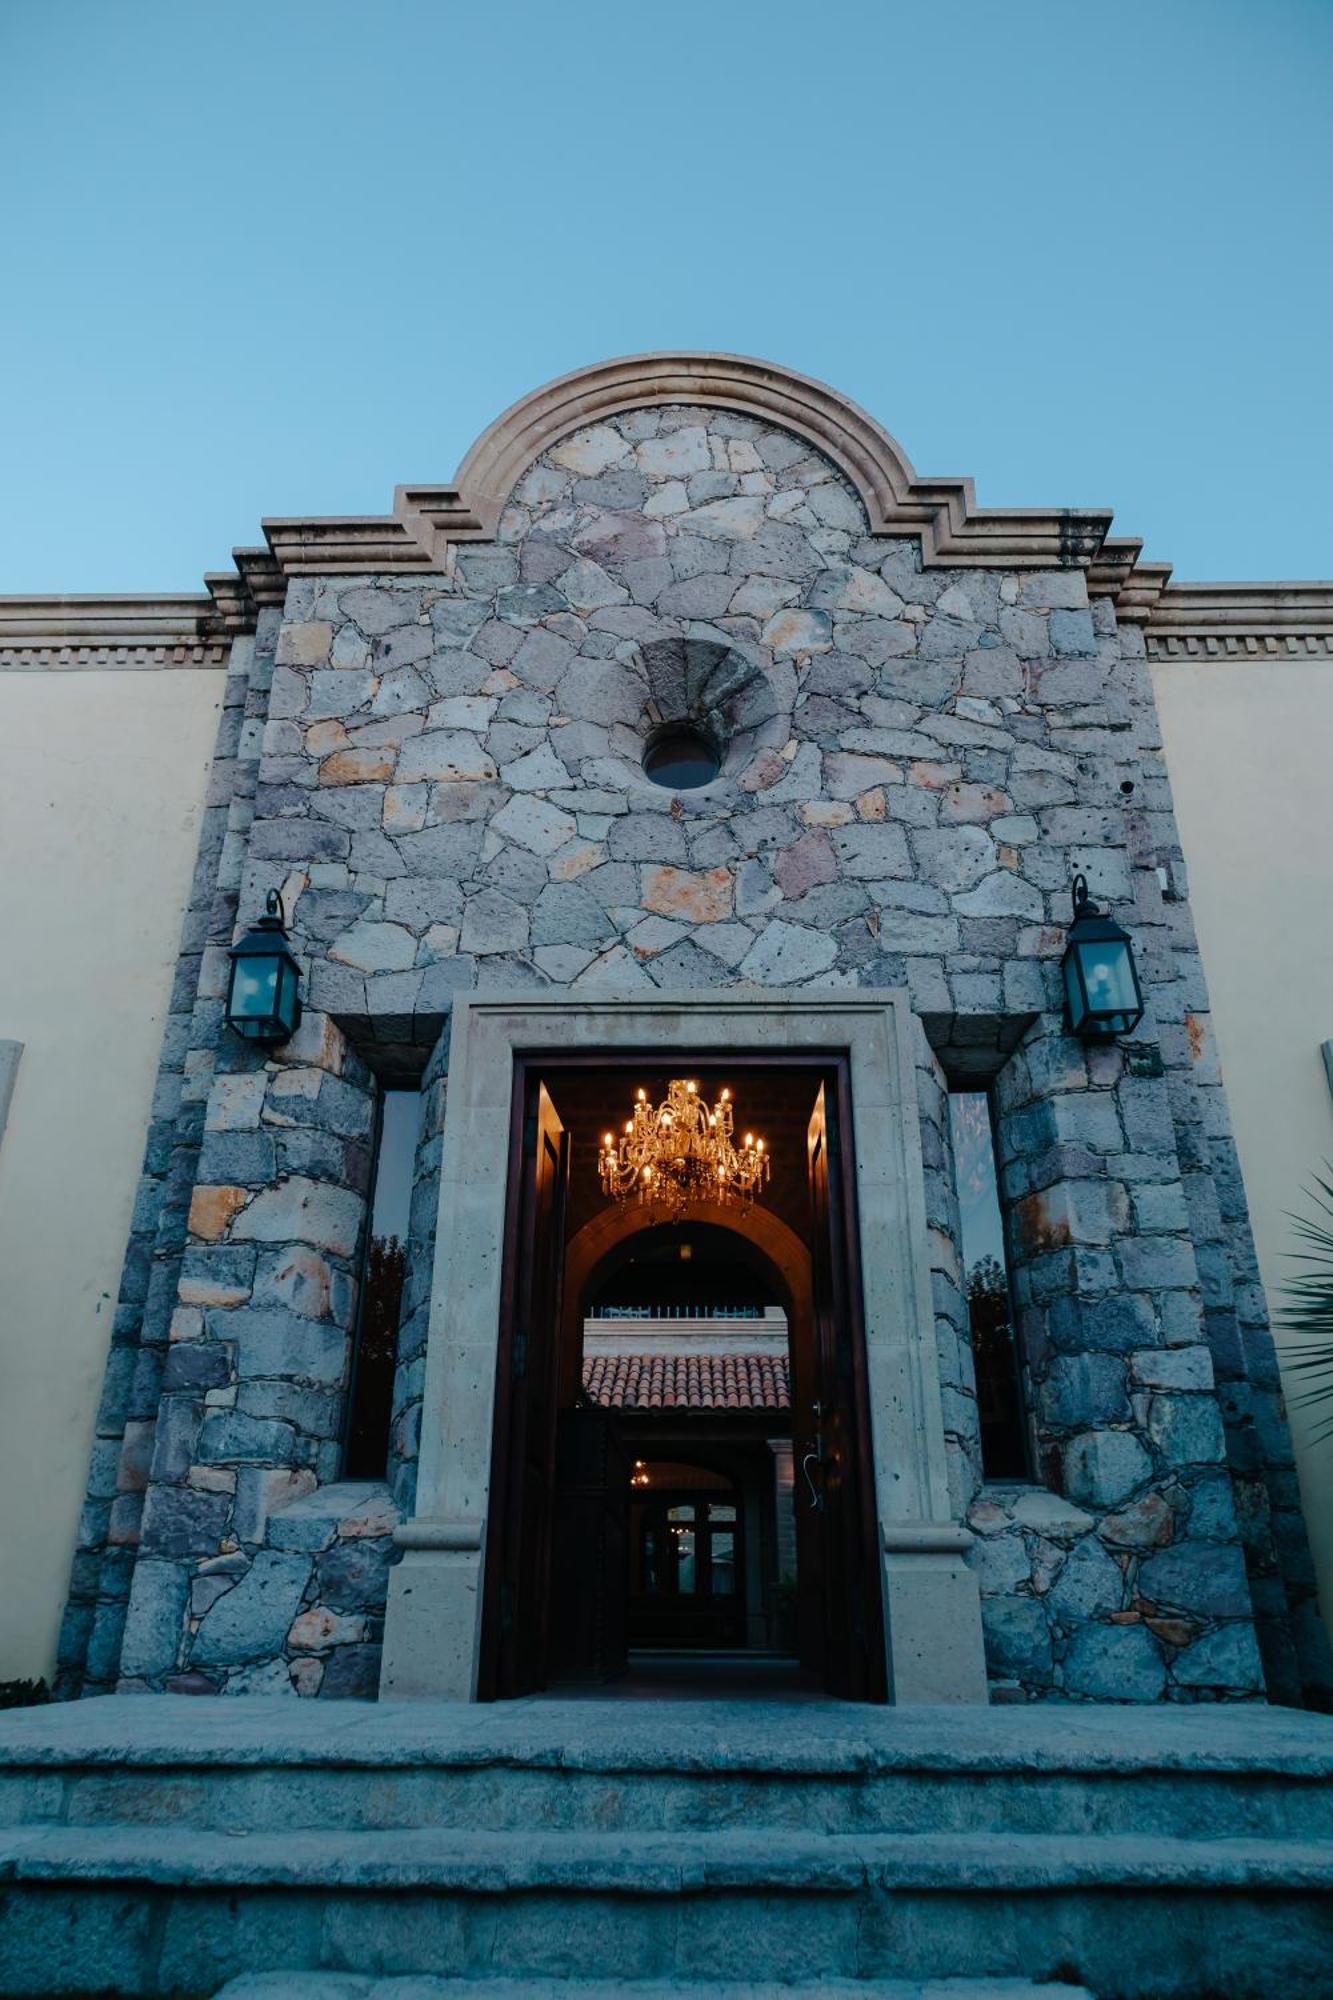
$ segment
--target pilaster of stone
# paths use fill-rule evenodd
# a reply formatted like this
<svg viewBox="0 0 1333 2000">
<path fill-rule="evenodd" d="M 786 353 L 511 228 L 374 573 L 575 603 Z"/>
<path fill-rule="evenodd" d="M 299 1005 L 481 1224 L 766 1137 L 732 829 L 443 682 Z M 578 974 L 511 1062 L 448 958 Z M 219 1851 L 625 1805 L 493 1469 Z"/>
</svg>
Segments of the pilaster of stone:
<svg viewBox="0 0 1333 2000">
<path fill-rule="evenodd" d="M 312 1584 L 310 1552 L 265 1545 L 270 1514 L 338 1478 L 357 1289 L 370 1181 L 375 1082 L 329 1018 L 312 1012 L 274 1058 L 228 1041 L 210 1090 L 164 1376 L 142 1535 L 121 1661 L 122 1685 L 166 1686 L 181 1672 L 192 1686 L 227 1689 L 274 1665 Z"/>
<path fill-rule="evenodd" d="M 202 1122 L 202 1108 L 222 1018 L 215 957 L 230 939 L 235 903 L 224 886 L 232 865 L 227 849 L 253 788 L 259 729 L 254 710 L 267 698 L 251 684 L 265 681 L 264 655 L 276 642 L 277 614 L 267 612 L 255 639 L 240 638 L 232 645 L 200 828 L 194 872 L 181 934 L 141 1170 L 96 1424 L 89 1479 L 59 1646 L 57 1691 L 66 1697 L 114 1687 L 154 1435 L 160 1382 Z"/>
<path fill-rule="evenodd" d="M 948 1467 L 951 1513 L 962 1521 L 977 1492 L 982 1478 L 980 1435 L 968 1308 L 962 1289 L 961 1237 L 949 1122 L 948 1082 L 940 1065 L 918 1025 L 917 1078 L 932 1289 Z"/>
<path fill-rule="evenodd" d="M 1051 1492 L 1025 1499 L 988 1491 L 970 1523 L 986 1539 L 1023 1531 L 1024 1555 L 993 1540 L 980 1559 L 992 1670 L 1021 1691 L 1100 1699 L 1192 1699 L 1202 1690 L 1252 1697 L 1262 1688 L 1246 1576 L 1224 1463 L 1224 1442 L 1165 1079 L 1118 1046 L 1082 1049 L 1050 1018 L 1036 1024 L 997 1082 L 1002 1169 L 1013 1224 L 1014 1284 L 1040 1464 Z"/>
<path fill-rule="evenodd" d="M 1230 1472 L 1270 1700 L 1324 1707 L 1333 1703 L 1333 1664 L 1315 1596 L 1315 1580 L 1296 1479 L 1294 1452 L 1220 1067 L 1206 981 L 1186 893 L 1185 868 L 1141 633 L 1126 630 L 1120 637 L 1134 680 L 1136 732 L 1144 781 L 1142 806 L 1130 819 L 1139 906 L 1136 929 L 1145 941 L 1161 1020 L 1160 1043 L 1203 1291 L 1205 1325 L 1218 1383 Z M 1166 869 L 1166 897 L 1159 868 Z"/>
</svg>

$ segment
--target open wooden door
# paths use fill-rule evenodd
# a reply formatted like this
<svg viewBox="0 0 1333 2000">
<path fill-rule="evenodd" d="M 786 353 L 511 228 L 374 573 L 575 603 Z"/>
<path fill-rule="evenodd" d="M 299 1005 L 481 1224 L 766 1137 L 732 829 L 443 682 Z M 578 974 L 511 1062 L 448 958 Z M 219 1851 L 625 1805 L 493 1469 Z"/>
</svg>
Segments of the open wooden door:
<svg viewBox="0 0 1333 2000">
<path fill-rule="evenodd" d="M 628 1667 L 627 1548 L 631 1460 L 617 1412 L 597 1407 L 578 1406 L 561 1410 L 557 1418 L 549 1628 L 549 1674 L 551 1681 L 606 1682 L 624 1673 Z"/>
<path fill-rule="evenodd" d="M 852 1183 L 850 1141 L 836 1091 L 821 1083 L 807 1132 L 811 1221 L 813 1323 L 811 1397 L 798 1412 L 795 1442 L 797 1508 L 807 1512 L 802 1553 L 814 1543 L 815 1588 L 806 1604 L 802 1657 L 808 1665 L 818 1658 L 827 1692 L 845 1699 L 879 1701 L 887 1698 L 873 1469 L 856 1235 L 847 1195 Z M 818 1618 L 822 1630 L 808 1631 L 809 1620 Z"/>
<path fill-rule="evenodd" d="M 555 1448 L 561 1289 L 564 1259 L 564 1217 L 569 1139 L 544 1084 L 519 1070 L 525 1090 L 521 1142 L 511 1159 L 512 1197 L 503 1274 L 491 1486 L 491 1513 L 486 1556 L 479 1698 L 508 1698 L 537 1691 L 546 1681 L 551 1515 Z"/>
</svg>

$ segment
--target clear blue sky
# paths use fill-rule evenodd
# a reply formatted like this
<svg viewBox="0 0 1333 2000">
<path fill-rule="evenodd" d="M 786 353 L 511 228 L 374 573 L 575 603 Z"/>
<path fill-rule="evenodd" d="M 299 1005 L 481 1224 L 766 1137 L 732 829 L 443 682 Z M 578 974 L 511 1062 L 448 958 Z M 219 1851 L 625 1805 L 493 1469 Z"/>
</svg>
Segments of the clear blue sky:
<svg viewBox="0 0 1333 2000">
<path fill-rule="evenodd" d="M 676 0 L 656 8 L 625 0 L 0 0 L 0 590 L 193 589 L 271 514 L 388 511 L 396 481 L 448 479 L 476 433 L 510 401 L 560 372 L 619 352 L 702 346 L 768 357 L 834 383 L 873 412 L 926 474 L 973 475 L 983 504 L 1106 505 L 1182 578 L 1332 575 L 1333 0 L 1084 1 Z"/>
</svg>

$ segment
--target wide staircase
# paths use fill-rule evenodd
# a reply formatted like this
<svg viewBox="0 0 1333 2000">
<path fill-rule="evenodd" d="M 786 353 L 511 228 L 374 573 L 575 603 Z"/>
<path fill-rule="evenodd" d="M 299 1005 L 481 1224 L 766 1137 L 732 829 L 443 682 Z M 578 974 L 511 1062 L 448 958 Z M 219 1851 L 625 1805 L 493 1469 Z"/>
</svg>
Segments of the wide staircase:
<svg viewBox="0 0 1333 2000">
<path fill-rule="evenodd" d="M 206 1995 L 226 1989 L 229 2000 L 506 2000 L 520 1994 L 574 2000 L 809 1993 L 879 2000 L 1051 2000 L 1072 1990 L 1107 2000 L 1222 2000 L 1333 1995 L 1333 1721 L 1264 1707 L 877 1710 L 822 1702 L 535 1701 L 498 1706 L 112 1697 L 0 1717 L 0 1995 Z"/>
</svg>

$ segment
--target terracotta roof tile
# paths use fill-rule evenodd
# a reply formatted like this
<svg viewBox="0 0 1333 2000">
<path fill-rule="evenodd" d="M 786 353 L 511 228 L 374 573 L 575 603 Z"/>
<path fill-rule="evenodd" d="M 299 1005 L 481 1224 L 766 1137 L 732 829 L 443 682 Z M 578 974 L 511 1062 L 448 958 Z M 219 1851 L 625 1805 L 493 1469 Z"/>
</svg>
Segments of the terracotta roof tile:
<svg viewBox="0 0 1333 2000">
<path fill-rule="evenodd" d="M 722 1355 L 650 1354 L 601 1355 L 584 1358 L 583 1385 L 588 1397 L 604 1408 L 698 1411 L 719 1410 L 789 1410 L 791 1401 L 787 1357 L 770 1353 L 745 1351 Z"/>
</svg>

